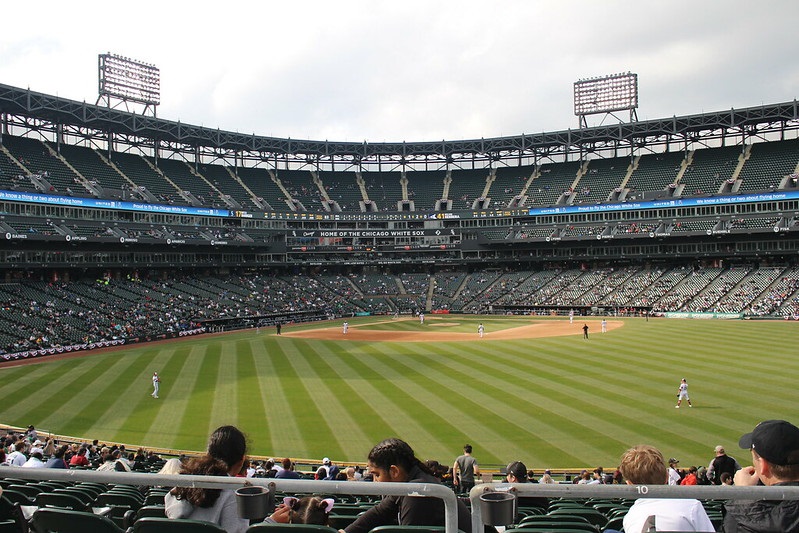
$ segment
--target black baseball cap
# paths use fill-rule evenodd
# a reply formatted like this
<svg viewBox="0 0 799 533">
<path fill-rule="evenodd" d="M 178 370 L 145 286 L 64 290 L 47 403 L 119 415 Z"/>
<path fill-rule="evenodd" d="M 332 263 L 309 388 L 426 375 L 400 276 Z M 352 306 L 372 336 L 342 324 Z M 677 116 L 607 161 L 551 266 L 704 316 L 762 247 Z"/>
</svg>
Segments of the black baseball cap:
<svg viewBox="0 0 799 533">
<path fill-rule="evenodd" d="M 518 461 L 514 461 L 508 465 L 506 470 L 507 474 L 512 475 L 522 482 L 527 482 L 527 469 L 524 463 Z"/>
<path fill-rule="evenodd" d="M 753 450 L 761 457 L 771 463 L 782 466 L 786 465 L 799 464 L 799 428 L 785 420 L 767 420 L 758 424 L 753 431 L 742 436 L 739 441 L 739 446 L 743 449 Z"/>
</svg>

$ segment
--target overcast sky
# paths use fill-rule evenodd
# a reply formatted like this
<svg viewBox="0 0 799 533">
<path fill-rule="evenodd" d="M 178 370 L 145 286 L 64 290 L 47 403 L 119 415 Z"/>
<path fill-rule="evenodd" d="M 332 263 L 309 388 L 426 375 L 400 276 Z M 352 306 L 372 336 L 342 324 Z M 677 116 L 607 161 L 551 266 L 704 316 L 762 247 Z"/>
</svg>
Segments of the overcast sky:
<svg viewBox="0 0 799 533">
<path fill-rule="evenodd" d="M 317 140 L 356 141 L 455 140 L 577 128 L 573 109 L 573 83 L 578 79 L 628 71 L 639 74 L 639 119 L 644 120 L 794 100 L 799 92 L 799 0 L 666 0 L 437 1 L 433 0 L 293 1 L 202 1 L 72 2 L 41 0 L 32 5 L 15 1 L 3 6 L 3 23 L 0 32 L 0 83 L 93 103 L 97 100 L 97 55 L 108 51 L 156 65 L 161 72 L 161 118 L 245 133 Z"/>
</svg>

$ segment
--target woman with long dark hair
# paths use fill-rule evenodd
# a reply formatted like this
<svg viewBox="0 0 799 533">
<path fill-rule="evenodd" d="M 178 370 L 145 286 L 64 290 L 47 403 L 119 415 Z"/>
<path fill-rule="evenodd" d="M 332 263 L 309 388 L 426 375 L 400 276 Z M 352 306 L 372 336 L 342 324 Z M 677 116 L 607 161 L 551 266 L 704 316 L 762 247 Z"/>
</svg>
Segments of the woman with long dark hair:
<svg viewBox="0 0 799 533">
<path fill-rule="evenodd" d="M 190 487 L 175 487 L 165 497 L 165 515 L 170 518 L 185 518 L 216 523 L 230 533 L 244 533 L 249 526 L 249 520 L 240 518 L 238 514 L 235 491 L 231 489 L 210 489 Z M 243 433 L 233 426 L 223 426 L 214 431 L 209 440 L 208 453 L 201 457 L 190 460 L 182 470 L 181 474 L 222 476 L 234 475 L 240 470 L 246 456 L 246 439 Z"/>
</svg>

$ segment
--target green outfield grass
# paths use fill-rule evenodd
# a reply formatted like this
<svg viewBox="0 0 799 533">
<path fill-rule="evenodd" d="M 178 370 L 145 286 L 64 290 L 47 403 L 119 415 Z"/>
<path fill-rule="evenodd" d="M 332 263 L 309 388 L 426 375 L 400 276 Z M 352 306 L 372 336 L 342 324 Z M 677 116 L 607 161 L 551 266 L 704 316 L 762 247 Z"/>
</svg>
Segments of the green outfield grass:
<svg viewBox="0 0 799 533">
<path fill-rule="evenodd" d="M 393 435 L 409 441 L 420 457 L 452 462 L 466 442 L 472 444 L 481 464 L 500 464 L 519 459 L 535 469 L 614 466 L 625 448 L 640 443 L 654 444 L 685 466 L 710 462 L 714 445 L 722 444 L 743 462 L 750 461 L 745 451 L 736 451 L 738 437 L 763 419 L 784 418 L 799 423 L 796 378 L 799 373 L 799 323 L 775 322 L 626 319 L 624 327 L 600 335 L 598 321 L 593 321 L 590 341 L 577 336 L 511 341 L 476 340 L 472 342 L 394 343 L 307 340 L 273 336 L 272 328 L 145 345 L 68 360 L 45 362 L 30 366 L 0 369 L 0 422 L 20 426 L 33 425 L 59 434 L 176 449 L 203 450 L 209 431 L 222 424 L 236 424 L 249 435 L 252 454 L 320 459 L 326 455 L 339 462 L 362 461 L 374 443 Z M 350 319 L 350 327 L 475 332 L 479 320 L 489 333 L 530 320 L 499 317 L 429 317 L 425 327 L 414 320 Z M 694 407 L 675 409 L 677 387 L 682 376 L 687 378 Z M 162 377 L 161 399 L 151 399 L 151 375 L 156 369 Z M 446 327 L 433 326 L 436 320 L 452 322 Z M 327 327 L 341 322 L 301 327 Z"/>
</svg>

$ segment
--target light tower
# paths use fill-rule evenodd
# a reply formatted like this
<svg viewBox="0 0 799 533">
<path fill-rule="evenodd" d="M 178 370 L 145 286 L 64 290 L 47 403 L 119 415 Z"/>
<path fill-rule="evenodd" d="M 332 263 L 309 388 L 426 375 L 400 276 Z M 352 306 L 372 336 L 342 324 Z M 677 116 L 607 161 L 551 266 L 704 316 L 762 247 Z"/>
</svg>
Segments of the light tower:
<svg viewBox="0 0 799 533">
<path fill-rule="evenodd" d="M 637 121 L 638 93 L 638 75 L 628 72 L 578 80 L 574 85 L 574 113 L 579 119 L 579 124 L 581 128 L 587 127 L 586 115 L 601 114 L 609 115 L 621 122 L 625 122 L 613 113 L 621 111 L 629 111 L 629 122 Z"/>
<path fill-rule="evenodd" d="M 140 104 L 144 106 L 142 114 L 151 114 L 156 117 L 156 109 L 160 102 L 160 70 L 153 65 L 111 53 L 98 55 L 98 68 L 99 94 L 96 104 L 104 103 L 108 108 L 115 108 L 122 105 L 130 112 L 129 103 Z"/>
</svg>

